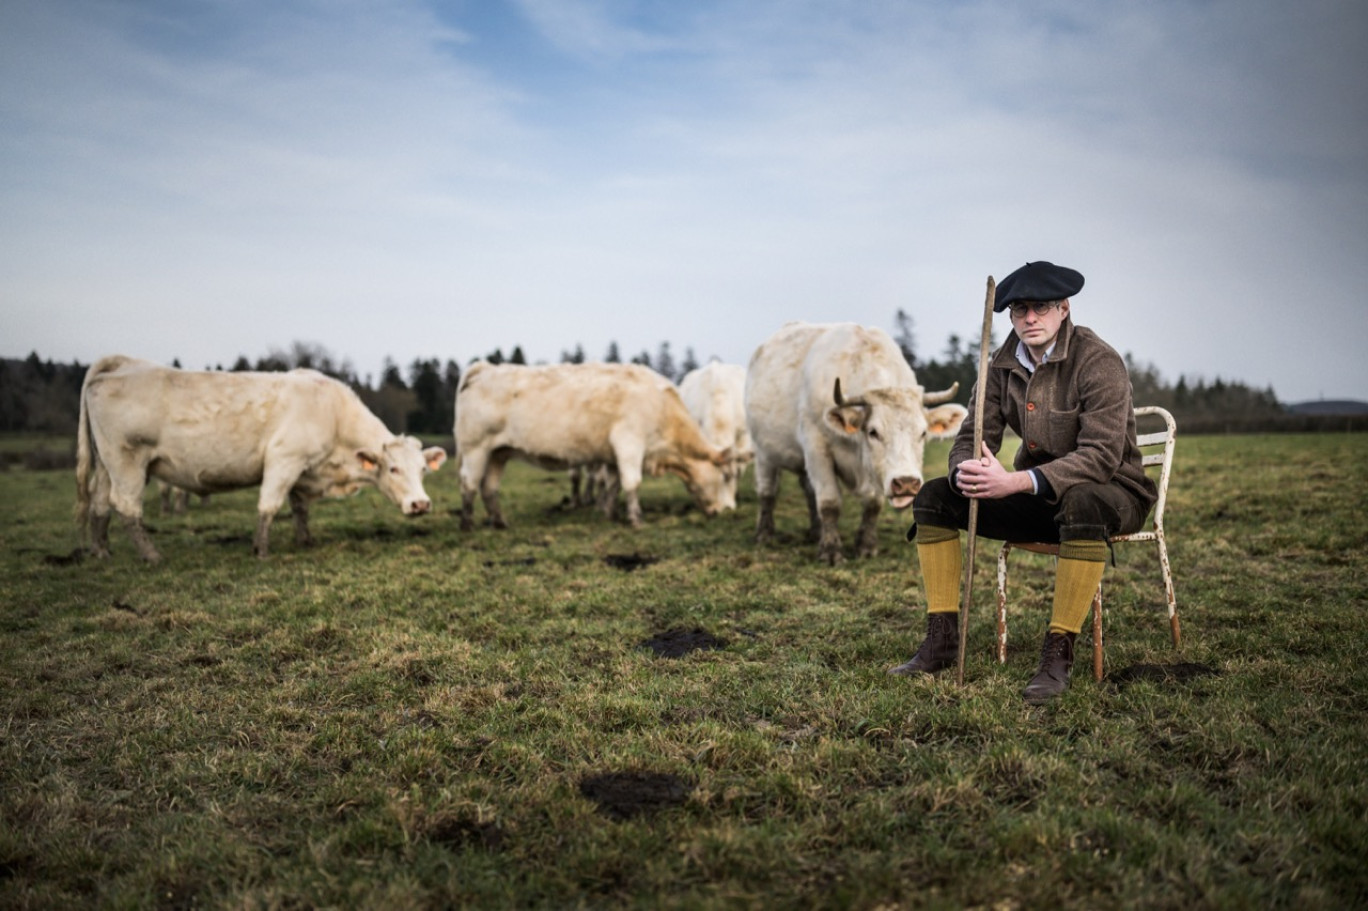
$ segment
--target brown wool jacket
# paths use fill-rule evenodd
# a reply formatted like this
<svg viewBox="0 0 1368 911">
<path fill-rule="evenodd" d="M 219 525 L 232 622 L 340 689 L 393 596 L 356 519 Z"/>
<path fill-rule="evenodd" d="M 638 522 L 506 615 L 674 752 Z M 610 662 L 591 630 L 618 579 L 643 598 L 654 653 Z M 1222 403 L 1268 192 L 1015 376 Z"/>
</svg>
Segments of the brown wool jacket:
<svg viewBox="0 0 1368 911">
<path fill-rule="evenodd" d="M 1013 463 L 1016 470 L 1037 469 L 1052 486 L 1051 502 L 1055 502 L 1069 488 L 1080 483 L 1117 483 L 1148 509 L 1157 497 L 1157 489 L 1142 467 L 1142 453 L 1137 444 L 1130 379 L 1123 360 L 1115 350 L 1087 327 L 1077 327 L 1066 317 L 1049 360 L 1030 374 L 1015 356 L 1019 338 L 1014 329 L 990 360 L 985 389 L 983 438 L 991 452 L 999 452 L 1006 427 L 1017 433 L 1023 440 Z M 962 461 L 972 457 L 976 391 L 948 459 L 951 478 Z"/>
</svg>

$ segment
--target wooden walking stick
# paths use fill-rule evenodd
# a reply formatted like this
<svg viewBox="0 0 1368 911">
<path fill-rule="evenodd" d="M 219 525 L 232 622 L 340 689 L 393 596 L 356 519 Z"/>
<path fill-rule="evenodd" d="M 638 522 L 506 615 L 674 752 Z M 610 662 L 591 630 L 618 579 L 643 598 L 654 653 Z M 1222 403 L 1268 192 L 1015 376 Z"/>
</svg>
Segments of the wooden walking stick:
<svg viewBox="0 0 1368 911">
<path fill-rule="evenodd" d="M 973 458 L 980 459 L 983 440 L 984 408 L 989 351 L 996 286 L 991 274 L 987 280 L 987 284 L 975 394 L 973 451 Z M 969 609 L 971 604 L 972 584 L 975 560 L 979 498 L 970 499 L 967 529 L 967 555 L 965 560 L 961 607 L 959 617 L 959 637 L 957 661 L 957 683 L 963 686 Z"/>
</svg>

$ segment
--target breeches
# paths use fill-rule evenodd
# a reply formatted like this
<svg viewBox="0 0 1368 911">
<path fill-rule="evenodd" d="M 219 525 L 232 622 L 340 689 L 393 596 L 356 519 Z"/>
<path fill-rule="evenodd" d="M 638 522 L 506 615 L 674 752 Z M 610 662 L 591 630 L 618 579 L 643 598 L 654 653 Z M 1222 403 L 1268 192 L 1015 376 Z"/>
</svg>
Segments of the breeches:
<svg viewBox="0 0 1368 911">
<path fill-rule="evenodd" d="M 1131 533 L 1140 529 L 1148 511 L 1120 486 L 1113 484 L 1080 484 L 1069 488 L 1056 504 L 1032 494 L 1017 494 L 1006 498 L 980 500 L 976 534 L 991 539 L 1018 542 L 1052 542 L 1079 540 L 1106 540 L 1110 535 Z M 914 500 L 913 511 L 915 523 L 944 528 L 967 529 L 971 501 L 954 490 L 947 476 L 927 481 Z M 912 540 L 916 524 L 907 535 Z"/>
</svg>

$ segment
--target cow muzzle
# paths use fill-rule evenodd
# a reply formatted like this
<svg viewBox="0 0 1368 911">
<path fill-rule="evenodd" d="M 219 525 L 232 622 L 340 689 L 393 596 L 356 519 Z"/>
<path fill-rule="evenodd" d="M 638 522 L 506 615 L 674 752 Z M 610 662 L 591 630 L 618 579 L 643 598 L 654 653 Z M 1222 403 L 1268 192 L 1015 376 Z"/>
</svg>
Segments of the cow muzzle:
<svg viewBox="0 0 1368 911">
<path fill-rule="evenodd" d="M 888 497 L 889 504 L 899 510 L 905 509 L 911 505 L 914 498 L 922 486 L 921 478 L 911 477 L 898 477 L 891 482 Z"/>
<path fill-rule="evenodd" d="M 430 499 L 410 500 L 404 510 L 405 515 L 412 517 L 424 515 L 431 511 L 432 505 Z"/>
</svg>

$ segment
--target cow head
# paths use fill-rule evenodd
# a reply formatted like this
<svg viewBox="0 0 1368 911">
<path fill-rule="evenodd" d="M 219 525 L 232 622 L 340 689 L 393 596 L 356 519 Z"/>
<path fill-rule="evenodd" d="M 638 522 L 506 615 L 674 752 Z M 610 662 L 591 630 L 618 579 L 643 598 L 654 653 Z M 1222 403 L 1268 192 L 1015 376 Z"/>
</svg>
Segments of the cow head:
<svg viewBox="0 0 1368 911">
<path fill-rule="evenodd" d="M 833 395 L 834 405 L 825 412 L 828 424 L 856 445 L 861 464 L 861 486 L 877 486 L 895 509 L 907 509 L 923 483 L 923 467 L 924 447 L 933 425 L 933 418 L 925 406 L 947 402 L 957 392 L 958 383 L 943 392 L 925 393 L 919 386 L 870 390 L 852 399 L 843 398 L 839 378 L 835 381 Z M 935 420 L 938 425 L 954 415 L 938 415 Z"/>
<path fill-rule="evenodd" d="M 358 451 L 356 455 L 362 469 L 389 500 L 399 506 L 405 515 L 416 516 L 425 514 L 431 510 L 431 501 L 424 490 L 422 479 L 425 472 L 438 470 L 447 458 L 446 450 L 436 446 L 423 449 L 418 439 L 408 436 L 397 436 L 388 441 L 378 452 Z"/>
<path fill-rule="evenodd" d="M 659 467 L 680 477 L 698 507 L 708 516 L 713 516 L 722 511 L 736 508 L 734 480 L 729 486 L 727 479 L 729 467 L 734 460 L 733 451 L 729 448 L 724 450 L 710 449 L 705 457 L 673 460 Z"/>
</svg>

